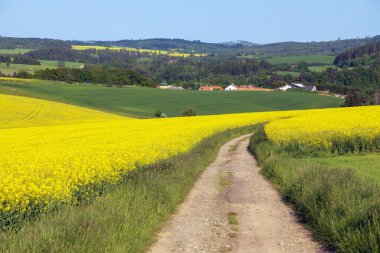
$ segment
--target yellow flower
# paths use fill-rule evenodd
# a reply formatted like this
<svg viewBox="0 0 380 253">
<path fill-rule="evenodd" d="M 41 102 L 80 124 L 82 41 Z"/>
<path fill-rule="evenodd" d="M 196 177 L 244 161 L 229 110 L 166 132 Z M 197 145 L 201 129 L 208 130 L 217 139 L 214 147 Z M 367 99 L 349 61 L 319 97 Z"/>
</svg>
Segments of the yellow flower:
<svg viewBox="0 0 380 253">
<path fill-rule="evenodd" d="M 233 114 L 224 115 L 141 120 L 126 118 L 77 107 L 35 99 L 0 95 L 0 104 L 12 109 L 0 108 L 0 213 L 17 212 L 27 212 L 38 206 L 45 208 L 56 203 L 71 203 L 75 201 L 74 194 L 80 194 L 84 198 L 90 198 L 97 185 L 104 183 L 114 184 L 119 182 L 125 174 L 138 168 L 188 151 L 205 138 L 228 129 L 268 122 L 265 129 L 270 141 L 284 145 L 295 143 L 304 146 L 330 148 L 334 142 L 343 142 L 355 137 L 371 142 L 380 135 L 380 107 L 369 107 L 314 110 Z"/>
</svg>

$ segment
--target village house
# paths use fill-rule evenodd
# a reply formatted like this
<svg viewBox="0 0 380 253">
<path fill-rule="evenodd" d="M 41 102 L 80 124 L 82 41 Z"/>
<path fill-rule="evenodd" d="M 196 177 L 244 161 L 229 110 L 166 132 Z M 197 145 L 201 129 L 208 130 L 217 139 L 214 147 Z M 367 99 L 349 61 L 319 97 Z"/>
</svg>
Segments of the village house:
<svg viewBox="0 0 380 253">
<path fill-rule="evenodd" d="M 214 85 L 215 86 L 210 85 L 210 86 L 208 85 L 204 85 L 206 86 L 202 86 L 198 89 L 200 90 L 207 91 L 219 90 L 223 90 L 224 89 L 220 86 Z"/>
<path fill-rule="evenodd" d="M 173 87 L 171 85 L 167 85 L 169 84 L 165 81 L 160 82 L 162 83 L 156 85 L 156 88 L 165 89 L 170 88 L 168 87 Z"/>
<path fill-rule="evenodd" d="M 156 85 L 156 88 L 163 89 L 170 89 L 174 86 L 170 85 L 163 85 L 165 86 L 161 85 Z"/>
<path fill-rule="evenodd" d="M 270 89 L 263 88 L 254 86 L 255 85 L 242 85 L 238 86 L 234 84 L 231 84 L 224 89 L 227 91 L 232 91 L 236 90 L 243 91 L 270 91 Z"/>
<path fill-rule="evenodd" d="M 238 85 L 237 87 L 236 85 L 232 83 L 233 84 L 231 84 L 224 89 L 227 91 L 233 91 L 238 89 Z"/>
<path fill-rule="evenodd" d="M 317 91 L 317 90 L 316 86 L 312 85 L 308 85 L 304 87 L 306 90 L 314 92 Z"/>
<path fill-rule="evenodd" d="M 169 89 L 180 90 L 184 90 L 184 88 L 182 87 L 170 85 L 167 85 L 169 84 L 165 81 L 161 82 L 161 83 L 156 85 L 156 88 L 163 89 Z"/>
<path fill-rule="evenodd" d="M 238 90 L 241 91 L 270 91 L 271 89 L 264 88 L 260 87 L 257 87 L 253 85 L 242 85 L 238 87 Z"/>
<path fill-rule="evenodd" d="M 175 90 L 186 90 L 182 87 L 178 86 L 173 86 L 170 88 L 168 89 Z"/>
<path fill-rule="evenodd" d="M 317 91 L 317 90 L 316 86 L 312 85 L 305 85 L 301 83 L 289 83 L 291 84 L 286 84 L 278 89 L 284 91 L 285 91 L 289 89 L 304 89 L 310 91 Z"/>
</svg>

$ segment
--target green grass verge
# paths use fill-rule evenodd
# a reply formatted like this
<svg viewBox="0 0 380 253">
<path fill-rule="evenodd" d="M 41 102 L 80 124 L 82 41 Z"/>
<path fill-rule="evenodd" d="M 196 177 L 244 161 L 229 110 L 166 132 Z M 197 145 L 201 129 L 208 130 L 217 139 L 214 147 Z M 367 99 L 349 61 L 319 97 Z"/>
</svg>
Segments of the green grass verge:
<svg viewBox="0 0 380 253">
<path fill-rule="evenodd" d="M 266 60 L 275 65 L 276 64 L 297 64 L 303 61 L 307 63 L 314 63 L 330 65 L 332 64 L 335 58 L 335 56 L 315 55 L 307 55 L 305 56 L 283 56 L 268 58 Z"/>
<path fill-rule="evenodd" d="M 302 221 L 312 228 L 317 238 L 323 241 L 329 247 L 340 252 L 380 252 L 380 224 L 379 220 L 380 206 L 380 187 L 372 180 L 360 178 L 353 170 L 328 167 L 318 163 L 311 163 L 302 159 L 295 158 L 294 154 L 285 151 L 281 148 L 268 142 L 262 129 L 253 135 L 250 144 L 250 148 L 257 158 L 262 169 L 262 173 L 273 182 L 288 203 L 292 204 Z"/>
<path fill-rule="evenodd" d="M 250 133 L 256 129 L 255 127 L 246 127 L 217 134 L 203 141 L 189 152 L 151 166 L 127 178 L 125 182 L 109 192 L 105 197 L 99 197 L 91 204 L 72 207 L 65 207 L 56 212 L 41 216 L 39 220 L 24 225 L 20 231 L 0 232 L 0 252 L 102 252 L 145 252 L 150 245 L 155 241 L 155 235 L 185 197 L 202 171 L 214 160 L 220 147 L 229 140 L 244 134 Z"/>
<path fill-rule="evenodd" d="M 361 155 L 347 155 L 327 157 L 305 158 L 303 160 L 308 163 L 312 165 L 319 165 L 325 167 L 331 168 L 335 168 L 352 169 L 356 171 L 357 175 L 365 179 L 375 180 L 380 185 L 380 154 L 363 154 Z"/>
<path fill-rule="evenodd" d="M 67 103 L 128 116 L 145 118 L 150 117 L 154 117 L 155 112 L 159 110 L 171 117 L 180 115 L 184 108 L 191 106 L 197 108 L 200 115 L 226 114 L 231 113 L 305 109 L 338 107 L 343 103 L 342 99 L 309 93 L 300 94 L 277 91 L 267 92 L 263 91 L 251 92 L 239 92 L 217 91 L 210 92 L 200 91 L 189 91 L 167 90 L 148 88 L 140 88 L 136 87 L 128 88 L 107 87 L 103 85 L 89 84 L 68 84 L 61 82 L 45 81 L 41 81 L 37 83 L 28 83 L 5 81 L 0 81 L 0 93 L 38 98 Z"/>
</svg>

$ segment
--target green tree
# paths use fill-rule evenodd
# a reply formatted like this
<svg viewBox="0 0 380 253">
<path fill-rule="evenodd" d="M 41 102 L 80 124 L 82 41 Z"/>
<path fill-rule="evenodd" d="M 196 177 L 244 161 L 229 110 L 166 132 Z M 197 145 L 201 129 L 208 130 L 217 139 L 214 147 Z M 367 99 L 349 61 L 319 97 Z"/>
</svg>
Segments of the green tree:
<svg viewBox="0 0 380 253">
<path fill-rule="evenodd" d="M 366 101 L 364 96 L 358 91 L 352 91 L 350 92 L 349 92 L 345 99 L 343 106 L 347 107 L 358 106 L 362 106 L 366 104 Z"/>
</svg>

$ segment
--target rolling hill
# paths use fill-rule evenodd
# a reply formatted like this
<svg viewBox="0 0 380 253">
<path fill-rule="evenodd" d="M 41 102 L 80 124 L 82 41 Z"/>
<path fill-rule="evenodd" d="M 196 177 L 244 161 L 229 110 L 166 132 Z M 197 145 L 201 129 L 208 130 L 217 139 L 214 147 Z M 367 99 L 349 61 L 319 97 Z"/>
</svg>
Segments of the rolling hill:
<svg viewBox="0 0 380 253">
<path fill-rule="evenodd" d="M 336 107 L 340 106 L 343 100 L 338 98 L 309 93 L 272 91 L 272 92 L 237 92 L 215 91 L 211 92 L 197 91 L 166 90 L 134 87 L 126 88 L 106 87 L 102 85 L 92 84 L 67 84 L 62 82 L 44 81 L 36 80 L 29 82 L 4 80 L 0 82 L 0 93 L 6 94 L 32 97 L 67 103 L 132 117 L 145 118 L 154 117 L 155 112 L 159 110 L 165 113 L 170 117 L 179 116 L 184 108 L 191 106 L 196 107 L 200 115 L 225 114 L 244 112 L 253 112 L 321 108 Z"/>
</svg>

